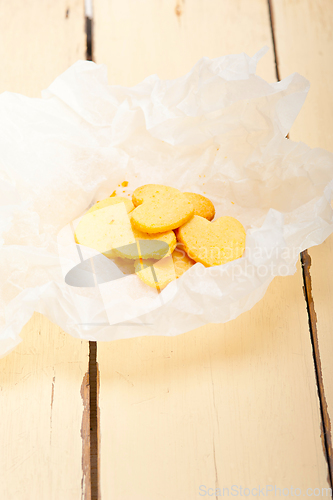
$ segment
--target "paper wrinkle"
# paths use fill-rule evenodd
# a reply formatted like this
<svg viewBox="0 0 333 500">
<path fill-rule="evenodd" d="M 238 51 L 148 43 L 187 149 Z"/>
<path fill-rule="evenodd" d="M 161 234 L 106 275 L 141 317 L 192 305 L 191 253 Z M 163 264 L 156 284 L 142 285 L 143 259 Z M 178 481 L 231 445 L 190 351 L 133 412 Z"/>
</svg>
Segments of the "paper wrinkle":
<svg viewBox="0 0 333 500">
<path fill-rule="evenodd" d="M 106 66 L 80 60 L 58 77 L 42 95 L 42 100 L 5 92 L 0 98 L 0 356 L 17 346 L 21 329 L 36 310 L 41 313 L 76 338 L 104 341 L 147 335 L 176 335 L 211 322 L 227 322 L 253 307 L 263 296 L 274 276 L 294 274 L 300 251 L 323 242 L 332 232 L 333 155 L 324 150 L 285 139 L 302 106 L 309 88 L 309 81 L 295 73 L 279 82 L 269 83 L 256 75 L 256 64 L 268 49 L 264 47 L 251 58 L 247 54 L 231 55 L 214 59 L 203 58 L 183 77 L 164 81 L 153 75 L 134 87 L 129 88 L 108 84 Z M 78 262 L 77 248 L 68 228 L 96 201 L 110 195 L 124 179 L 129 182 L 125 195 L 144 183 L 160 183 L 207 195 L 215 203 L 217 217 L 227 215 L 239 218 L 247 232 L 246 249 L 242 259 L 210 269 L 198 263 L 176 281 L 167 286 L 159 296 L 134 275 L 94 288 L 70 287 L 64 280 L 67 270 Z M 148 303 L 154 293 L 156 302 Z"/>
</svg>

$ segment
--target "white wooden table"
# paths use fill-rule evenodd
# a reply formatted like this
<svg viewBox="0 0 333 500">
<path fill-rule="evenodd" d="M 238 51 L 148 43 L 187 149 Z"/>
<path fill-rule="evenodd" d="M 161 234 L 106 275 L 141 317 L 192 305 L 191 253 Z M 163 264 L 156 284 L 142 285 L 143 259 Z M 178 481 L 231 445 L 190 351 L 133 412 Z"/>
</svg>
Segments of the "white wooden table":
<svg viewBox="0 0 333 500">
<path fill-rule="evenodd" d="M 251 310 L 228 324 L 207 326 L 177 337 L 148 337 L 93 344 L 76 340 L 36 313 L 21 333 L 24 340 L 10 355 L 0 360 L 0 500 L 70 500 L 75 499 L 130 500 L 194 500 L 198 498 L 218 498 L 219 489 L 227 496 L 227 488 L 247 494 L 246 488 L 264 488 L 268 496 L 279 496 L 278 488 L 304 496 L 325 496 L 332 480 L 333 465 L 331 421 L 333 414 L 333 267 L 333 237 L 303 255 L 304 271 L 300 264 L 294 276 L 274 279 L 263 300 Z M 305 104 L 290 133 L 290 138 L 333 151 L 333 1 L 327 0 L 93 0 L 92 59 L 108 66 L 110 84 L 134 85 L 153 72 L 164 78 L 173 78 L 185 74 L 201 56 L 215 57 L 231 53 L 246 52 L 251 56 L 265 44 L 270 51 L 259 64 L 258 74 L 271 82 L 297 71 L 310 80 L 311 89 Z M 0 0 L 0 92 L 7 90 L 35 97 L 72 63 L 88 56 L 84 0 Z"/>
</svg>

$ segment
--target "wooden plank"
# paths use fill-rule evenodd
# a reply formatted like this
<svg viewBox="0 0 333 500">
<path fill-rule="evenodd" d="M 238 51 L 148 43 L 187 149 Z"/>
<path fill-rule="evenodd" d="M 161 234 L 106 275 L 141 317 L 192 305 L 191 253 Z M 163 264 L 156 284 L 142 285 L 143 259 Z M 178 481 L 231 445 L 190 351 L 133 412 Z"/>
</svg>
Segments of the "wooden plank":
<svg viewBox="0 0 333 500">
<path fill-rule="evenodd" d="M 293 277 L 275 279 L 263 300 L 247 313 L 226 325 L 210 325 L 174 338 L 153 337 L 132 339 L 98 344 L 98 358 L 100 374 L 101 498 L 134 498 L 141 500 L 200 498 L 200 488 L 230 488 L 234 484 L 238 489 L 270 485 L 282 488 L 302 488 L 305 496 L 306 488 L 327 487 L 327 467 L 321 441 L 321 422 L 305 302 L 302 291 L 302 274 L 299 266 Z M 95 59 L 108 65 L 110 83 L 132 85 L 154 71 L 166 79 L 183 75 L 203 54 L 210 57 L 243 51 L 252 54 L 265 43 L 270 46 L 270 52 L 259 65 L 259 74 L 268 80 L 276 80 L 267 1 L 262 0 L 248 1 L 186 0 L 186 2 L 113 0 L 94 0 Z"/>
<path fill-rule="evenodd" d="M 1 63 L 0 92 L 7 91 L 16 92 L 33 97 L 40 97 L 41 90 L 45 88 L 60 74 L 78 59 L 85 59 L 86 41 L 84 30 L 84 6 L 83 1 L 71 0 L 44 1 L 34 0 L 14 0 L 8 1 L 0 0 L 0 57 Z"/>
<path fill-rule="evenodd" d="M 298 72 L 309 79 L 311 85 L 310 90 L 304 105 L 291 131 L 290 136 L 294 141 L 303 141 L 311 147 L 322 147 L 332 151 L 333 138 L 332 119 L 333 98 L 331 83 L 333 56 L 333 43 L 332 34 L 333 20 L 332 16 L 333 8 L 331 0 L 305 0 L 301 2 L 292 0 L 272 0 L 272 9 L 278 67 L 281 79 L 294 72 Z"/>
<path fill-rule="evenodd" d="M 304 299 L 301 292 L 302 277 L 299 268 L 297 274 L 290 278 L 275 280 L 262 301 L 251 311 L 226 325 L 210 325 L 174 338 L 144 338 L 119 341 L 109 344 L 99 344 L 98 357 L 101 375 L 100 403 L 101 423 L 101 484 L 102 498 L 134 498 L 141 500 L 199 498 L 199 487 L 204 484 L 207 488 L 229 488 L 233 485 L 251 488 L 266 485 L 275 485 L 279 488 L 301 487 L 305 495 L 306 488 L 327 487 L 327 470 L 320 439 L 320 422 Z"/>
<path fill-rule="evenodd" d="M 1 444 L 0 465 L 0 497 L 6 499 L 37 498 L 54 500 L 80 498 L 83 475 L 82 466 L 82 452 L 83 444 L 81 433 L 84 406 L 89 400 L 86 394 L 84 402 L 80 394 L 83 381 L 82 394 L 86 390 L 87 378 L 83 379 L 88 367 L 87 343 L 73 338 L 63 332 L 41 315 L 35 314 L 22 332 L 23 341 L 11 354 L 0 360 L 0 417 L 1 425 L 0 440 Z"/>
<path fill-rule="evenodd" d="M 231 53 L 245 52 L 252 55 L 265 45 L 270 45 L 270 55 L 258 65 L 258 73 L 265 76 L 270 82 L 276 79 L 273 65 L 267 62 L 273 55 L 266 0 L 257 0 L 250 2 L 243 0 L 232 1 L 202 0 L 141 0 L 96 0 L 94 4 L 94 58 L 97 63 L 107 64 L 110 83 L 129 86 L 136 84 L 151 74 L 157 74 L 161 78 L 175 78 L 181 76 L 190 70 L 200 57 L 206 56 L 212 58 Z M 244 21 L 240 23 L 240 15 Z"/>
<path fill-rule="evenodd" d="M 40 315 L 35 314 L 22 332 L 23 342 L 11 353 L 0 361 L 0 498 L 8 500 L 28 499 L 69 500 L 76 498 L 90 498 L 89 481 L 89 393 L 88 378 L 85 374 L 88 368 L 88 343 L 72 338 Z M 52 2 L 14 0 L 10 2 L 0 1 L 0 57 L 1 63 L 0 92 L 7 90 L 33 96 L 40 96 L 41 90 L 49 85 L 55 77 L 78 59 L 85 59 L 84 4 L 75 0 L 60 0 Z"/>
<path fill-rule="evenodd" d="M 273 0 L 272 7 L 275 32 L 278 67 L 281 77 L 284 77 L 292 72 L 297 71 L 309 79 L 311 84 L 310 91 L 304 106 L 291 131 L 290 136 L 293 140 L 300 140 L 314 147 L 322 147 L 333 152 L 333 95 L 332 91 L 333 69 L 333 3 L 329 0 L 307 0 L 300 2 Z M 330 421 L 333 417 L 333 367 L 332 363 L 333 343 L 333 311 L 332 307 L 333 279 L 332 261 L 333 257 L 333 236 L 330 236 L 321 246 L 310 248 L 309 253 L 311 260 L 309 290 L 311 301 L 311 281 L 312 283 L 312 317 L 314 340 L 320 353 L 317 358 L 319 382 L 321 386 L 324 417 L 326 421 L 327 444 L 330 448 L 331 473 L 333 470 L 332 434 Z"/>
</svg>

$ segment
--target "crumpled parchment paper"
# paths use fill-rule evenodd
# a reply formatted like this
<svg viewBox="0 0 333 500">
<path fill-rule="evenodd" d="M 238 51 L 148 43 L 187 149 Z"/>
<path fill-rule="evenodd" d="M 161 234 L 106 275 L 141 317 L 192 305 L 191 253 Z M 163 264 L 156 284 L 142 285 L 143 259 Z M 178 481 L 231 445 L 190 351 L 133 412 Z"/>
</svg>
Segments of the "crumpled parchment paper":
<svg viewBox="0 0 333 500">
<path fill-rule="evenodd" d="M 106 66 L 80 60 L 58 77 L 42 95 L 42 100 L 5 92 L 0 97 L 0 355 L 7 353 L 20 341 L 19 332 L 35 311 L 41 312 L 74 337 L 102 341 L 146 335 L 176 335 L 211 322 L 227 322 L 250 308 L 261 299 L 274 276 L 294 274 L 300 251 L 324 241 L 333 229 L 331 202 L 333 182 L 333 154 L 321 149 L 311 149 L 304 144 L 293 142 L 286 137 L 304 101 L 309 88 L 308 81 L 296 73 L 277 83 L 268 83 L 255 74 L 257 61 L 265 52 L 264 48 L 252 58 L 243 54 L 200 60 L 188 74 L 175 80 L 162 81 L 154 74 L 133 88 L 108 85 Z M 134 275 L 93 288 L 79 288 L 66 285 L 64 274 L 77 258 L 70 229 L 93 203 L 117 190 L 117 194 L 125 196 L 137 187 L 147 183 L 160 183 L 207 195 L 215 204 L 217 216 L 230 215 L 240 219 L 247 232 L 246 249 L 243 258 L 211 269 L 197 264 L 158 296 Z M 82 248 L 86 258 L 91 257 L 90 250 Z M 129 183 L 125 189 L 120 184 L 125 180 Z"/>
</svg>

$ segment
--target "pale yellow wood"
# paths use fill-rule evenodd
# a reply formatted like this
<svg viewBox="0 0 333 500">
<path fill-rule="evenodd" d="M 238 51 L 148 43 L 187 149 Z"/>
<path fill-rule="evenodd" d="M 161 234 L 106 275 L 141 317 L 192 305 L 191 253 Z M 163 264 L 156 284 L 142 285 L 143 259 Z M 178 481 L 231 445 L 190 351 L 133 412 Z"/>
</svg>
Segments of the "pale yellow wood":
<svg viewBox="0 0 333 500">
<path fill-rule="evenodd" d="M 296 70 L 310 80 L 311 85 L 310 91 L 304 106 L 289 136 L 294 140 L 301 140 L 313 147 L 323 147 L 333 152 L 333 93 L 332 89 L 333 75 L 333 3 L 329 0 L 306 0 L 298 2 L 275 0 L 273 4 L 277 51 L 280 75 L 283 77 Z M 329 413 L 332 421 L 333 415 L 333 365 L 332 361 L 333 349 L 333 309 L 332 305 L 333 287 L 333 236 L 330 236 L 324 244 L 309 250 L 312 261 L 310 271 L 312 279 L 312 289 L 315 309 L 317 317 L 317 329 L 326 398 Z"/>
<path fill-rule="evenodd" d="M 311 147 L 322 147 L 333 151 L 333 130 L 332 123 L 333 97 L 332 86 L 333 64 L 333 6 L 331 0 L 272 0 L 273 19 L 276 42 L 276 47 L 279 73 L 281 79 L 294 72 L 298 72 L 310 80 L 310 90 L 303 107 L 291 131 L 290 137 L 296 141 L 303 141 Z"/>
<path fill-rule="evenodd" d="M 85 59 L 85 50 L 86 46 L 84 16 L 84 2 L 80 0 L 59 0 L 55 1 L 45 0 L 0 0 L 0 92 L 7 91 L 17 92 L 33 97 L 40 97 L 41 90 L 45 88 L 60 74 L 78 59 Z"/>
<path fill-rule="evenodd" d="M 101 466 L 102 498 L 147 500 L 199 498 L 199 486 L 229 488 L 233 485 L 252 488 L 261 485 L 275 485 L 280 488 L 302 488 L 304 495 L 307 488 L 327 487 L 327 470 L 320 439 L 320 420 L 304 300 L 301 293 L 302 279 L 299 269 L 296 276 L 276 279 L 271 285 L 264 299 L 250 312 L 225 325 L 210 325 L 174 338 L 146 338 L 118 341 L 108 344 L 98 344 L 98 357 L 101 374 L 100 404 L 101 418 Z"/>
<path fill-rule="evenodd" d="M 265 45 L 270 45 L 270 55 L 258 66 L 258 73 L 271 81 L 275 80 L 274 66 L 268 62 L 273 56 L 267 4 L 267 0 L 250 1 L 246 0 L 229 1 L 209 0 L 95 0 L 94 5 L 94 58 L 96 62 L 107 64 L 110 83 L 131 86 L 138 83 L 151 74 L 157 73 L 160 78 L 175 78 L 183 75 L 191 69 L 198 59 L 204 56 L 212 58 L 231 53 L 245 52 L 252 55 Z"/>
<path fill-rule="evenodd" d="M 104 498 L 147 500 L 177 500 L 200 498 L 199 486 L 229 488 L 233 485 L 245 488 L 274 485 L 278 488 L 302 488 L 305 496 L 306 488 L 327 487 L 327 468 L 321 442 L 320 416 L 306 310 L 302 289 L 302 276 L 299 266 L 295 276 L 274 280 L 263 300 L 249 312 L 225 325 L 211 325 L 175 338 L 141 338 L 97 344 L 100 378 L 101 491 Z M 132 85 L 154 71 L 166 79 L 183 75 L 203 54 L 211 57 L 244 51 L 251 55 L 264 44 L 270 45 L 269 53 L 259 66 L 259 74 L 269 80 L 275 80 L 275 72 L 267 2 L 241 0 L 207 1 L 191 0 L 181 3 L 166 1 L 94 0 L 95 29 L 95 59 L 108 64 L 110 83 Z M 181 17 L 175 14 L 176 6 L 183 11 Z"/>
<path fill-rule="evenodd" d="M 83 477 L 82 466 L 82 448 L 81 427 L 84 407 L 80 392 L 84 375 L 88 368 L 88 343 L 72 338 L 40 315 L 35 315 L 22 332 L 23 342 L 11 353 L 0 361 L 0 498 L 6 500 L 66 500 L 79 499 L 86 485 L 81 483 Z M 40 96 L 41 90 L 49 85 L 54 78 L 79 58 L 85 59 L 84 2 L 73 0 L 42 1 L 38 0 L 0 0 L 0 91 L 15 91 L 30 96 Z"/>
<path fill-rule="evenodd" d="M 0 497 L 7 500 L 36 499 L 47 500 L 72 499 L 81 497 L 82 466 L 82 447 L 81 428 L 83 412 L 83 402 L 81 396 L 81 385 L 88 366 L 88 356 L 87 343 L 73 338 L 48 321 L 45 317 L 35 314 L 22 332 L 23 342 L 11 353 L 0 361 L 0 420 L 1 424 L 0 439 Z"/>
</svg>

